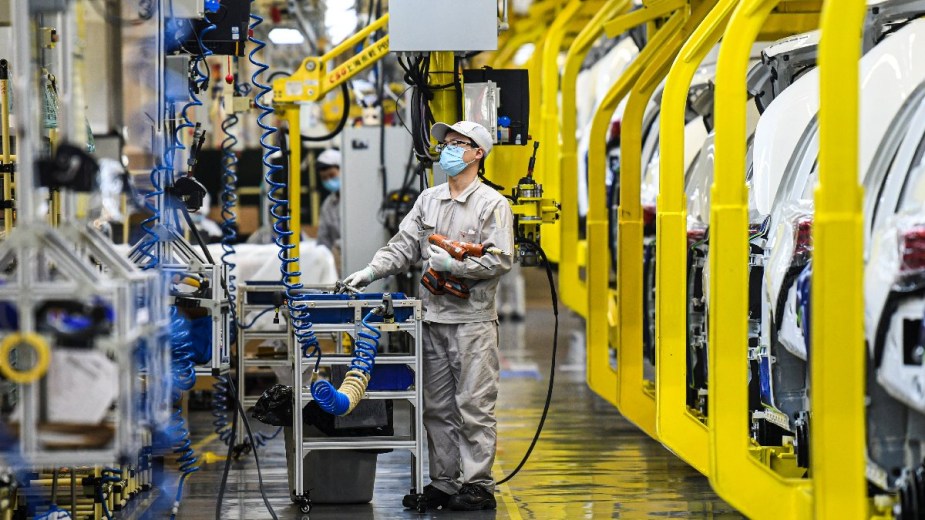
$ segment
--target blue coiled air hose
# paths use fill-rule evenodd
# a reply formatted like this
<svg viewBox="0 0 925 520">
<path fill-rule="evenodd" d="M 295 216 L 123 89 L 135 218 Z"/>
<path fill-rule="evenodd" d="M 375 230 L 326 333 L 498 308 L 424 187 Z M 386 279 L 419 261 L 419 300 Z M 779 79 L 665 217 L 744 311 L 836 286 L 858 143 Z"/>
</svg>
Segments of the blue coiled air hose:
<svg viewBox="0 0 925 520">
<path fill-rule="evenodd" d="M 171 366 L 173 387 L 171 397 L 174 402 L 178 404 L 183 392 L 191 390 L 196 380 L 194 356 L 195 355 L 189 321 L 180 314 L 176 307 L 171 307 L 170 311 L 171 331 L 170 341 L 171 351 Z M 184 482 L 191 475 L 199 470 L 197 457 L 191 446 L 190 433 L 183 418 L 181 410 L 178 406 L 176 412 L 171 416 L 167 433 L 173 452 L 178 455 L 178 463 L 181 474 L 173 507 L 171 518 L 176 516 L 182 496 Z"/>
<path fill-rule="evenodd" d="M 363 327 L 358 334 L 359 338 L 355 343 L 353 359 L 340 390 L 336 389 L 329 381 L 319 380 L 312 384 L 311 389 L 312 397 L 325 412 L 335 415 L 344 415 L 350 412 L 364 395 L 374 366 L 379 343 L 382 333 L 370 325 L 369 319 L 376 314 L 377 309 L 368 313 L 361 322 Z"/>
<path fill-rule="evenodd" d="M 316 358 L 315 369 L 316 373 L 321 360 L 321 350 L 313 329 L 308 309 L 304 302 L 304 297 L 295 292 L 302 288 L 302 283 L 293 283 L 292 278 L 300 276 L 298 252 L 292 250 L 296 247 L 288 242 L 293 232 L 289 227 L 288 200 L 279 192 L 287 187 L 286 182 L 276 182 L 275 177 L 283 168 L 271 162 L 269 157 L 282 150 L 269 141 L 279 130 L 265 119 L 273 116 L 274 110 L 263 102 L 263 97 L 273 90 L 270 86 L 261 82 L 260 77 L 269 69 L 268 65 L 259 61 L 256 56 L 267 44 L 254 37 L 255 29 L 262 23 L 263 18 L 253 13 L 249 16 L 253 21 L 249 27 L 251 34 L 248 39 L 255 44 L 248 57 L 255 69 L 250 80 L 258 92 L 255 98 L 255 104 L 260 112 L 257 118 L 258 125 L 263 131 L 260 137 L 260 144 L 264 151 L 262 159 L 266 172 L 265 180 L 270 188 L 267 196 L 271 204 L 270 212 L 273 219 L 274 240 L 279 250 L 281 280 L 286 292 L 286 303 L 295 336 L 301 348 L 303 356 Z"/>
</svg>

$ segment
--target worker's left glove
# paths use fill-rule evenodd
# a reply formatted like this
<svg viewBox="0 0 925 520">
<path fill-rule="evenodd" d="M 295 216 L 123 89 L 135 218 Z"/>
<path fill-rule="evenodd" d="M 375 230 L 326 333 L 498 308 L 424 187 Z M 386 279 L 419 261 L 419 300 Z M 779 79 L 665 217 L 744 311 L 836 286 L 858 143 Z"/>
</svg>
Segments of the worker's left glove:
<svg viewBox="0 0 925 520">
<path fill-rule="evenodd" d="M 430 255 L 429 261 L 430 267 L 439 272 L 448 272 L 455 275 L 461 275 L 465 270 L 465 264 L 452 257 L 449 252 L 435 245 L 430 245 L 429 251 Z"/>
</svg>

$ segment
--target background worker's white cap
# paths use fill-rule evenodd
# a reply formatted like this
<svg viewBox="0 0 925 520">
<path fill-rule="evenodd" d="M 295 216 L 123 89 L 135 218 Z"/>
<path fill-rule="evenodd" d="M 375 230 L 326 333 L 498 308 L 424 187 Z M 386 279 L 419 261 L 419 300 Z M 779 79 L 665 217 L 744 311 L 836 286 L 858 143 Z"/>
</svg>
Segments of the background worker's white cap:
<svg viewBox="0 0 925 520">
<path fill-rule="evenodd" d="M 460 121 L 450 126 L 443 122 L 434 124 L 431 130 L 431 136 L 439 142 L 443 142 L 448 132 L 453 131 L 463 135 L 471 139 L 479 148 L 483 149 L 486 157 L 489 154 L 493 146 L 493 140 L 488 130 L 483 126 L 477 123 L 469 121 Z"/>
<path fill-rule="evenodd" d="M 339 168 L 341 167 L 342 158 L 341 151 L 334 149 L 326 149 L 318 155 L 317 161 L 320 166 L 335 166 Z"/>
</svg>

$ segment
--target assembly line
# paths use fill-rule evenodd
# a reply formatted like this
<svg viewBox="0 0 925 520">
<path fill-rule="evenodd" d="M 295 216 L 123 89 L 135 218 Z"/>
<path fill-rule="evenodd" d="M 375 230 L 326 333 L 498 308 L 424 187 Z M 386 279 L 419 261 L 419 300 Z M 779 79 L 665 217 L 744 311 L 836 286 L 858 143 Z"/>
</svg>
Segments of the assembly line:
<svg viewBox="0 0 925 520">
<path fill-rule="evenodd" d="M 0 0 L 0 519 L 227 518 L 583 518 L 920 519 L 925 510 L 925 1 L 908 0 Z"/>
</svg>

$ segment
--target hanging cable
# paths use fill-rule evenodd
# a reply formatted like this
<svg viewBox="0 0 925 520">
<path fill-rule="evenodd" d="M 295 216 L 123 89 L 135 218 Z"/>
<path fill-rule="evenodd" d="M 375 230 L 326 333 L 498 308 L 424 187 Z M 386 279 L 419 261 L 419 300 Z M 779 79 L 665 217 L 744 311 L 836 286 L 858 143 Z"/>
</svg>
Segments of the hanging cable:
<svg viewBox="0 0 925 520">
<path fill-rule="evenodd" d="M 239 119 L 233 107 L 226 107 L 227 115 L 220 126 L 225 136 L 221 143 L 223 180 L 223 190 L 221 196 L 222 207 L 221 211 L 222 219 L 221 229 L 222 233 L 221 245 L 223 252 L 221 259 L 228 270 L 227 289 L 232 318 L 231 342 L 235 343 L 237 335 L 237 323 L 236 302 L 237 298 L 236 275 L 232 273 L 236 267 L 234 260 L 237 237 L 237 217 L 235 209 L 237 204 L 238 198 L 236 191 L 238 179 L 237 174 L 238 159 L 234 149 L 238 141 L 233 129 L 237 124 Z M 229 70 L 229 76 L 232 80 L 231 87 L 235 94 L 241 94 L 242 90 L 238 87 L 237 73 Z"/>
<path fill-rule="evenodd" d="M 347 81 L 341 84 L 341 95 L 343 102 L 343 106 L 341 118 L 334 130 L 327 134 L 320 136 L 310 136 L 300 135 L 302 142 L 321 142 L 331 140 L 343 131 L 349 119 L 350 97 Z"/>
<path fill-rule="evenodd" d="M 196 378 L 194 359 L 195 355 L 189 321 L 181 315 L 176 307 L 172 306 L 170 310 L 171 333 L 170 338 L 171 357 L 172 387 L 171 399 L 177 405 L 176 410 L 172 415 L 166 432 L 173 452 L 179 456 L 177 460 L 181 474 L 178 483 L 175 499 L 172 509 L 171 518 L 175 518 L 182 500 L 183 486 L 186 480 L 191 475 L 199 470 L 197 457 L 191 445 L 190 434 L 182 414 L 182 409 L 179 405 L 183 392 L 190 390 L 194 386 Z"/>
<path fill-rule="evenodd" d="M 554 331 L 548 389 L 541 417 L 535 434 L 528 448 L 520 462 L 510 474 L 498 481 L 496 485 L 501 485 L 514 478 L 527 462 L 540 437 L 550 408 L 554 386 L 556 362 L 557 356 L 559 321 L 558 298 L 551 265 L 544 251 L 538 243 L 527 240 L 518 241 L 518 245 L 534 249 L 542 259 L 546 270 L 551 296 L 551 300 L 554 317 Z"/>
<path fill-rule="evenodd" d="M 328 381 L 320 380 L 313 383 L 311 387 L 312 397 L 325 412 L 334 415 L 348 415 L 365 395 L 370 378 L 382 333 L 370 325 L 369 320 L 375 315 L 379 315 L 385 311 L 384 307 L 378 307 L 363 317 L 362 324 L 363 328 L 358 333 L 359 338 L 356 342 L 354 350 L 354 357 L 339 390 L 334 388 L 333 384 Z"/>
</svg>

